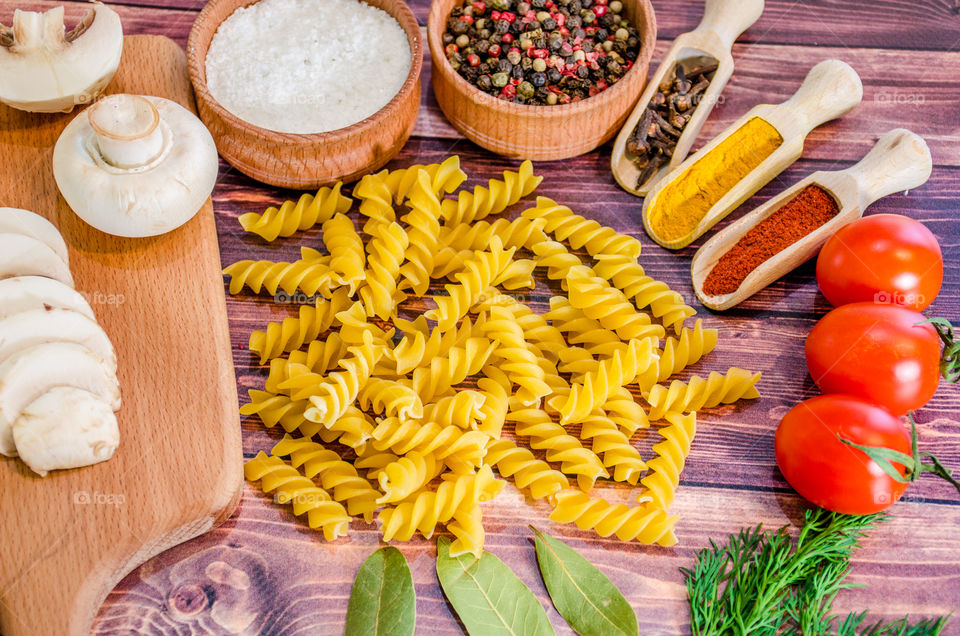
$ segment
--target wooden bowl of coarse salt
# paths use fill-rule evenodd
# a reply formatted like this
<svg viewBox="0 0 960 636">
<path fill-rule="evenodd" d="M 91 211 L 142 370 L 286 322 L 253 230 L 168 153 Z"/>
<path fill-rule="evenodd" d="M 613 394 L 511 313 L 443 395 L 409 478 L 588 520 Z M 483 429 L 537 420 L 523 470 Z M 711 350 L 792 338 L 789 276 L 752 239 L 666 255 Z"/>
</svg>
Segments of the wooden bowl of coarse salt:
<svg viewBox="0 0 960 636">
<path fill-rule="evenodd" d="M 447 59 L 442 38 L 450 11 L 465 0 L 433 0 L 427 30 L 432 63 L 432 83 L 435 96 L 446 117 L 456 129 L 478 145 L 501 155 L 534 160 L 561 160 L 590 152 L 615 136 L 625 121 L 646 83 L 650 61 L 656 44 L 657 31 L 655 15 L 650 0 L 622 0 L 623 14 L 637 30 L 641 40 L 639 54 L 631 67 L 617 82 L 594 96 L 567 104 L 545 105 L 532 105 L 510 102 L 483 92 L 459 75 Z"/>
<path fill-rule="evenodd" d="M 423 44 L 417 20 L 403 0 L 210 0 L 202 10 L 189 35 L 187 50 L 189 68 L 200 116 L 209 129 L 223 158 L 243 173 L 259 181 L 284 188 L 309 189 L 337 181 L 351 181 L 380 168 L 399 152 L 411 135 L 419 109 Z"/>
</svg>

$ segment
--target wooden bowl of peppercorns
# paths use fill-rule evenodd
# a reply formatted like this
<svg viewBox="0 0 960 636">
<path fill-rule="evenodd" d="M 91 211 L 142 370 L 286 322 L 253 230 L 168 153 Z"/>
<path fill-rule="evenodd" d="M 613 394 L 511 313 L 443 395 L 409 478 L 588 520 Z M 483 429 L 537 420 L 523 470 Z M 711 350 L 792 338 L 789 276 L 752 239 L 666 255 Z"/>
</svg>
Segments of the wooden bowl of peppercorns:
<svg viewBox="0 0 960 636">
<path fill-rule="evenodd" d="M 617 134 L 643 89 L 656 40 L 656 20 L 650 0 L 434 0 L 428 19 L 428 40 L 433 63 L 432 82 L 437 101 L 450 123 L 470 140 L 500 155 L 536 160 L 557 160 L 578 156 L 596 148 Z"/>
</svg>

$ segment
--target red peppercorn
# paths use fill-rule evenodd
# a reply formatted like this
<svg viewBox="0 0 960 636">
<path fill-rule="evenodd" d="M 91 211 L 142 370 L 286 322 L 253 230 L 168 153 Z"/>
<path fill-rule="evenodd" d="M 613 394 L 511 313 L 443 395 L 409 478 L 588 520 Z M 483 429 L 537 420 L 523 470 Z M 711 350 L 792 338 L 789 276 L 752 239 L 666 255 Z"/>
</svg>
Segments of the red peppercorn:
<svg viewBox="0 0 960 636">
<path fill-rule="evenodd" d="M 536 19 L 536 13 L 537 12 L 532 9 L 525 13 L 524 18 L 531 21 Z"/>
<path fill-rule="evenodd" d="M 556 7 L 555 3 L 551 1 L 549 1 L 545 3 L 545 8 L 548 10 L 552 9 Z"/>
<path fill-rule="evenodd" d="M 532 47 L 528 52 L 529 56 L 535 59 L 546 59 L 549 55 L 548 49 L 535 49 Z"/>
<path fill-rule="evenodd" d="M 516 78 L 514 78 L 510 80 L 510 83 L 515 86 L 519 85 L 521 82 L 521 80 Z"/>
<path fill-rule="evenodd" d="M 606 80 L 601 78 L 601 79 L 596 82 L 595 86 L 601 90 L 605 90 L 608 86 Z"/>
<path fill-rule="evenodd" d="M 553 16 L 557 24 L 561 29 L 562 34 L 565 29 L 563 28 L 565 23 L 566 17 L 563 13 L 557 13 Z M 568 32 L 563 35 L 566 35 L 570 32 L 566 31 Z"/>
<path fill-rule="evenodd" d="M 481 61 L 478 55 L 474 54 L 467 55 L 467 61 L 469 65 L 475 67 L 480 65 Z"/>
<path fill-rule="evenodd" d="M 602 5 L 597 6 L 593 7 L 593 12 L 597 17 L 601 17 L 607 13 L 609 7 Z"/>
<path fill-rule="evenodd" d="M 608 0 L 594 0 L 593 4 L 596 6 L 605 6 L 608 4 Z M 596 14 L 596 11 L 594 7 L 593 9 Z M 597 14 L 598 16 L 601 14 Z"/>
<path fill-rule="evenodd" d="M 506 21 L 511 24 L 515 21 L 517 16 L 511 12 L 502 12 L 500 18 L 501 19 Z"/>
<path fill-rule="evenodd" d="M 482 1 L 476 1 L 472 2 L 472 6 L 476 12 L 478 12 L 481 14 L 485 12 L 486 8 L 486 3 Z"/>
<path fill-rule="evenodd" d="M 499 21 L 501 18 L 501 12 L 497 10 L 492 10 L 490 18 L 494 21 Z"/>
<path fill-rule="evenodd" d="M 456 44 L 452 43 L 449 44 L 445 46 L 445 53 L 449 56 L 450 56 L 458 52 L 458 48 Z"/>
<path fill-rule="evenodd" d="M 460 20 L 467 23 L 468 24 L 472 24 L 473 22 L 473 16 L 471 15 L 461 15 Z"/>
<path fill-rule="evenodd" d="M 587 61 L 592 63 L 596 61 L 598 54 L 597 52 L 590 52 L 585 55 Z"/>
<path fill-rule="evenodd" d="M 508 100 L 512 100 L 516 95 L 516 87 L 512 84 L 508 84 L 501 89 L 500 98 Z"/>
<path fill-rule="evenodd" d="M 508 51 L 508 55 L 515 52 L 518 53 L 522 53 L 522 51 L 517 47 L 511 47 Z"/>
<path fill-rule="evenodd" d="M 499 44 L 495 44 L 490 46 L 488 50 L 488 54 L 492 57 L 499 57 L 501 53 L 501 48 Z"/>
<path fill-rule="evenodd" d="M 514 36 L 510 33 L 509 32 L 504 34 L 501 37 L 501 41 L 506 44 L 511 44 L 514 40 Z"/>
<path fill-rule="evenodd" d="M 591 86 L 588 92 L 590 97 L 592 97 L 600 93 L 601 91 L 597 88 L 593 86 Z"/>
</svg>

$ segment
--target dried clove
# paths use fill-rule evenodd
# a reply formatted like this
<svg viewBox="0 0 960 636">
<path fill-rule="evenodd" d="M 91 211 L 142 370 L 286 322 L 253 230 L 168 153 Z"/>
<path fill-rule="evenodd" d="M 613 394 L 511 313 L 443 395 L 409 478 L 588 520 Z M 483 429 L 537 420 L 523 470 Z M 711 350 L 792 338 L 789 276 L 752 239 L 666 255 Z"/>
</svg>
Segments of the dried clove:
<svg viewBox="0 0 960 636">
<path fill-rule="evenodd" d="M 691 69 L 678 62 L 674 67 L 672 75 L 665 76 L 627 141 L 626 149 L 632 161 L 640 171 L 637 184 L 638 189 L 671 160 L 678 141 L 709 85 L 713 74 L 717 69 L 718 63 L 714 61 L 699 63 Z"/>
</svg>

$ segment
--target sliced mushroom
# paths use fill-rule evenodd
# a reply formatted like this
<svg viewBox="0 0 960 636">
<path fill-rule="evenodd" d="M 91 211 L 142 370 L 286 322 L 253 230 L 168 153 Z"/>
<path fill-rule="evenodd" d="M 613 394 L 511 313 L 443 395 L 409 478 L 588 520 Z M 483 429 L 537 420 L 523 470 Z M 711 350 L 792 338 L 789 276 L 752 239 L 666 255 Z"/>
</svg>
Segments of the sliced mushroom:
<svg viewBox="0 0 960 636">
<path fill-rule="evenodd" d="M 145 237 L 166 233 L 186 223 L 198 212 L 212 192 L 217 176 L 219 161 L 214 141 L 203 123 L 191 112 L 172 101 L 161 98 L 123 94 L 107 96 L 77 116 L 64 130 L 56 144 L 53 159 L 54 176 L 61 193 L 73 210 L 87 223 L 106 233 L 126 237 Z"/>
<path fill-rule="evenodd" d="M 0 364 L 15 353 L 36 345 L 54 342 L 70 342 L 84 346 L 99 357 L 103 359 L 112 373 L 116 372 L 117 362 L 113 345 L 105 332 L 95 321 L 77 312 L 60 309 L 41 309 L 19 313 L 0 321 Z"/>
<path fill-rule="evenodd" d="M 0 233 L 0 279 L 18 276 L 43 276 L 55 279 L 71 287 L 75 286 L 68 266 L 53 250 L 44 243 L 36 239 L 22 234 L 6 233 Z"/>
<path fill-rule="evenodd" d="M 69 266 L 69 257 L 67 247 L 58 229 L 44 217 L 26 210 L 14 208 L 0 207 L 0 233 L 7 233 L 22 234 L 36 239 L 44 243 L 60 257 Z"/>
<path fill-rule="evenodd" d="M 19 276 L 0 280 L 0 321 L 22 312 L 43 309 L 61 309 L 75 311 L 94 321 L 96 317 L 89 304 L 79 292 L 57 280 L 41 276 Z"/>
<path fill-rule="evenodd" d="M 44 13 L 15 10 L 12 28 L 0 26 L 0 77 L 0 101 L 19 109 L 32 112 L 69 112 L 78 104 L 89 103 L 103 91 L 115 74 L 121 57 L 123 42 L 123 33 L 119 16 L 105 5 L 97 3 L 92 10 L 87 12 L 76 28 L 66 34 L 64 26 L 64 7 L 56 7 Z"/>
<path fill-rule="evenodd" d="M 0 364 L 0 453 L 12 457 L 17 455 L 12 432 L 12 425 L 20 416 L 24 408 L 53 387 L 68 386 L 89 391 L 104 401 L 114 410 L 119 410 L 121 402 L 120 393 L 117 380 L 105 361 L 83 346 L 71 343 L 49 343 L 34 346 L 16 353 Z"/>
<path fill-rule="evenodd" d="M 50 470 L 77 468 L 101 462 L 111 458 L 119 444 L 119 429 L 116 416 L 110 406 L 97 396 L 85 390 L 71 387 L 55 387 L 26 406 L 13 424 L 12 435 L 20 458 L 37 474 L 44 477 Z"/>
</svg>

